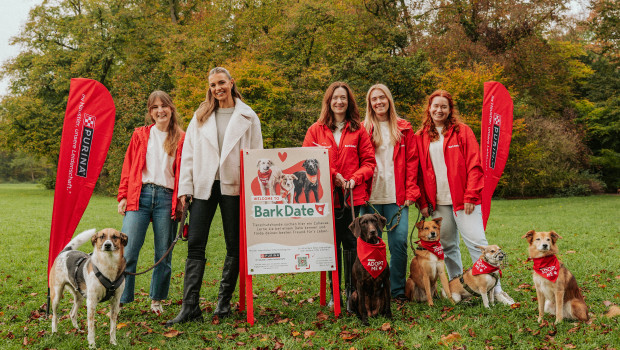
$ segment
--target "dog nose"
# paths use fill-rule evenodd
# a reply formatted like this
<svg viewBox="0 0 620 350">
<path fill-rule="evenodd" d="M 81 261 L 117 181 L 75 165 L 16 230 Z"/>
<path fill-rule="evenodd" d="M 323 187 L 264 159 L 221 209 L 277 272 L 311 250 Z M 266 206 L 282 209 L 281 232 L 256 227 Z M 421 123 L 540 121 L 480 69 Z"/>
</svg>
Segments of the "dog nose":
<svg viewBox="0 0 620 350">
<path fill-rule="evenodd" d="M 543 250 L 544 249 L 548 249 L 548 243 L 547 245 L 546 243 L 542 245 Z"/>
<path fill-rule="evenodd" d="M 112 243 L 108 242 L 107 241 L 104 245 L 104 247 L 107 251 L 108 250 L 112 248 Z"/>
</svg>

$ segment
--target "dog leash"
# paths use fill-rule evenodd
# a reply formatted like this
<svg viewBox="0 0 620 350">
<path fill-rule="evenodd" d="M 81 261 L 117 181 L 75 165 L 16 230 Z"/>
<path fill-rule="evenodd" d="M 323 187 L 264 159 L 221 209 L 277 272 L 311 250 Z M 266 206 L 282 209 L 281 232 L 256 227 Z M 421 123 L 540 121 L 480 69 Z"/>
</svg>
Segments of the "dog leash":
<svg viewBox="0 0 620 350">
<path fill-rule="evenodd" d="M 355 215 L 354 207 L 353 190 L 351 189 L 343 189 L 343 208 L 334 208 L 335 215 L 335 219 L 339 220 L 343 218 L 345 214 L 344 213 L 347 207 L 349 207 L 351 211 L 352 221 L 354 221 L 356 216 Z M 337 213 L 340 212 L 340 214 Z"/>
<path fill-rule="evenodd" d="M 189 205 L 189 200 L 186 200 L 183 210 L 181 218 L 179 222 L 180 229 L 178 229 L 177 235 L 166 252 L 154 265 L 147 269 L 141 272 L 133 272 L 125 271 L 124 274 L 128 275 L 137 276 L 148 272 L 153 269 L 163 261 L 170 253 L 173 249 L 177 242 L 180 240 L 186 241 L 187 239 L 185 235 L 186 224 L 187 216 Z"/>
<path fill-rule="evenodd" d="M 387 232 L 391 231 L 396 228 L 399 224 L 402 216 L 402 212 L 405 207 L 404 205 L 401 205 L 396 213 L 388 220 L 383 232 Z M 368 201 L 366 201 L 365 205 L 370 207 L 375 213 L 380 215 L 379 211 Z M 396 219 L 396 223 L 392 224 L 395 218 Z"/>
</svg>

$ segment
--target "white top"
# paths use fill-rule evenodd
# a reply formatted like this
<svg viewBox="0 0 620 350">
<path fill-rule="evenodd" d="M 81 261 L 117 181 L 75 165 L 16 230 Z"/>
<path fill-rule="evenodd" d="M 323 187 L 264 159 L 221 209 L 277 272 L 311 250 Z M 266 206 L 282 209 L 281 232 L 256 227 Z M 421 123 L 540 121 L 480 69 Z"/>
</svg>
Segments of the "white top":
<svg viewBox="0 0 620 350">
<path fill-rule="evenodd" d="M 340 122 L 336 122 L 336 129 L 332 131 L 333 135 L 334 138 L 337 146 L 339 145 L 342 134 L 342 131 L 346 123 L 347 122 L 344 121 Z"/>
<path fill-rule="evenodd" d="M 379 122 L 381 136 L 383 141 L 381 145 L 375 148 L 375 153 L 376 165 L 373 178 L 372 191 L 369 200 L 372 204 L 387 204 L 396 203 L 396 194 L 393 156 L 394 152 L 394 145 L 391 139 L 391 135 L 388 121 Z"/>
<path fill-rule="evenodd" d="M 168 133 L 160 131 L 156 126 L 151 127 L 148 141 L 145 166 L 142 171 L 142 183 L 151 183 L 171 189 L 174 189 L 174 176 L 173 171 L 174 157 L 168 155 L 164 149 L 164 143 Z"/>
<path fill-rule="evenodd" d="M 450 191 L 447 174 L 447 167 L 445 161 L 443 145 L 444 147 L 444 136 L 442 133 L 443 127 L 436 127 L 439 136 L 438 140 L 430 143 L 429 148 L 429 152 L 435 174 L 437 189 L 437 193 L 436 197 L 438 205 L 452 205 L 452 201 Z"/>
<path fill-rule="evenodd" d="M 235 109 L 233 106 L 229 108 L 219 108 L 215 111 L 215 115 L 217 130 L 219 151 L 221 157 L 221 152 L 225 133 L 233 113 Z M 220 180 L 219 170 L 219 166 L 216 175 L 215 180 Z"/>
</svg>

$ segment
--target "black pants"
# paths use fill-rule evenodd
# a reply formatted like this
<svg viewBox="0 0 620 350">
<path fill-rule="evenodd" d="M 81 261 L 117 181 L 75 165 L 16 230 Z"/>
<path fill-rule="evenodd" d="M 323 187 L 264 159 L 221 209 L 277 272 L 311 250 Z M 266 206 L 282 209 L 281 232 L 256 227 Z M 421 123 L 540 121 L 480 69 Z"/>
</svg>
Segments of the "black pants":
<svg viewBox="0 0 620 350">
<path fill-rule="evenodd" d="M 339 281 L 342 281 L 342 250 L 356 251 L 357 239 L 353 234 L 349 228 L 349 226 L 353 221 L 353 219 L 350 208 L 344 207 L 342 192 L 341 192 L 335 197 L 340 200 L 340 209 L 335 209 L 334 212 L 335 227 L 336 239 L 337 261 Z M 354 206 L 354 215 L 355 217 L 359 216 L 360 206 Z M 331 274 L 329 274 L 330 278 Z"/>
<path fill-rule="evenodd" d="M 208 200 L 194 199 L 189 209 L 190 215 L 188 234 L 188 259 L 204 260 L 206 257 L 206 248 L 211 224 L 218 205 L 220 206 L 223 227 L 226 246 L 226 257 L 239 258 L 239 232 L 240 210 L 240 196 L 235 196 L 221 195 L 220 181 L 215 181 L 213 185 L 211 195 Z"/>
</svg>

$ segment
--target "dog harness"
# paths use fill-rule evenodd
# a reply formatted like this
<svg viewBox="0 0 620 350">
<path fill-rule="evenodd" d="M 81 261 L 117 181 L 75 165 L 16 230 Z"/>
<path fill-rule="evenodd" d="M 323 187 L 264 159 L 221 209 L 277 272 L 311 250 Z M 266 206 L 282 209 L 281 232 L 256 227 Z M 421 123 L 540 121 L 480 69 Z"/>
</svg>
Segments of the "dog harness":
<svg viewBox="0 0 620 350">
<path fill-rule="evenodd" d="M 436 255 L 439 260 L 444 260 L 444 253 L 443 248 L 440 241 L 426 241 L 420 240 L 413 243 L 419 244 L 418 245 L 417 250 L 427 250 Z"/>
<path fill-rule="evenodd" d="M 92 264 L 95 275 L 103 286 L 106 288 L 106 293 L 103 299 L 100 300 L 100 302 L 104 302 L 108 300 L 113 296 L 116 291 L 125 280 L 125 273 L 121 273 L 119 277 L 113 282 L 111 281 L 105 276 L 100 272 L 96 265 Z"/>
<path fill-rule="evenodd" d="M 69 279 L 71 284 L 83 297 L 87 297 L 86 292 L 79 286 L 86 283 L 84 275 L 84 265 L 88 263 L 91 255 L 85 253 L 80 251 L 70 251 L 67 255 L 67 271 L 69 271 Z M 91 263 L 96 276 L 100 282 L 106 289 L 105 297 L 99 301 L 104 302 L 110 299 L 123 282 L 125 278 L 125 274 L 123 273 L 113 282 L 112 282 L 100 272 L 96 265 Z"/>
<path fill-rule="evenodd" d="M 463 275 L 462 274 L 454 278 L 459 278 L 459 280 L 465 290 L 469 293 L 476 296 L 481 296 L 481 294 L 474 290 L 465 283 Z M 491 287 L 486 291 L 487 293 L 496 286 L 499 280 L 499 273 L 496 271 L 488 274 L 495 279 L 495 281 Z M 465 273 L 471 269 L 471 268 L 467 270 L 466 269 Z"/>
<path fill-rule="evenodd" d="M 384 271 L 387 266 L 386 251 L 386 246 L 384 241 L 380 238 L 378 243 L 374 244 L 367 243 L 358 237 L 357 240 L 357 255 L 362 265 L 371 276 L 375 279 Z"/>
<path fill-rule="evenodd" d="M 539 258 L 528 258 L 528 260 L 534 261 L 533 270 L 541 276 L 550 281 L 555 283 L 559 276 L 559 271 L 561 266 L 559 261 L 555 255 L 552 255 Z"/>
</svg>

